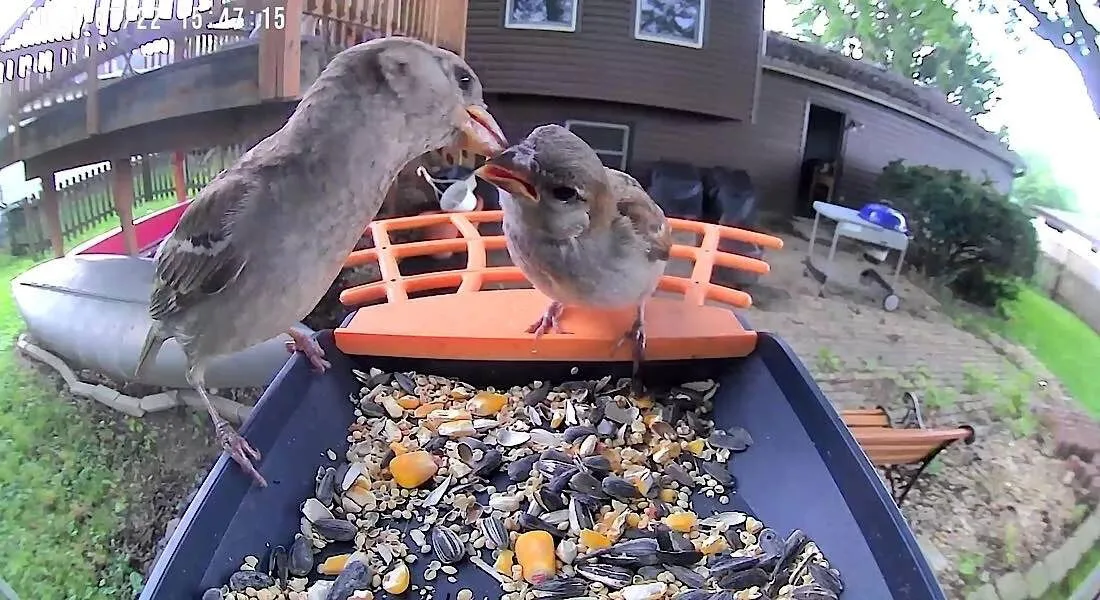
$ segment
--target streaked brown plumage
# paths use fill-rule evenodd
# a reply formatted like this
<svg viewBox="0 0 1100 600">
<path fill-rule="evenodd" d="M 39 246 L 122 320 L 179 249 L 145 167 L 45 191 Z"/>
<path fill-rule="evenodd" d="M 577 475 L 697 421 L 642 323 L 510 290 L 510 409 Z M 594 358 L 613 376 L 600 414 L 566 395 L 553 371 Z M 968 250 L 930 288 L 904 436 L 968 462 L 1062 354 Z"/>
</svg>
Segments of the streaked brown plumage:
<svg viewBox="0 0 1100 600">
<path fill-rule="evenodd" d="M 201 190 L 156 256 L 156 277 L 150 303 L 152 322 L 137 370 L 150 363 L 165 340 L 174 336 L 189 361 L 188 380 L 206 400 L 222 446 L 260 485 L 267 485 L 249 460 L 260 456 L 214 409 L 205 390 L 203 373 L 208 358 L 239 351 L 289 330 L 316 305 L 334 279 L 370 220 L 375 216 L 393 180 L 406 163 L 429 150 L 459 143 L 485 155 L 501 151 L 504 141 L 498 126 L 484 109 L 480 83 L 467 64 L 457 55 L 408 38 L 393 37 L 362 43 L 338 54 L 312 85 L 285 126 L 255 146 Z M 296 345 L 320 371 L 329 366 L 317 344 L 299 332 L 290 331 Z"/>
<path fill-rule="evenodd" d="M 501 195 L 506 243 L 512 259 L 536 288 L 553 300 L 545 314 L 528 329 L 538 337 L 547 331 L 562 332 L 558 321 L 566 304 L 611 309 L 634 307 L 637 319 L 624 338 L 634 342 L 634 367 L 636 373 L 644 353 L 644 306 L 656 288 L 670 255 L 671 231 L 664 213 L 632 176 L 604 166 L 593 149 L 573 133 L 558 125 L 544 125 L 533 130 L 526 139 L 490 160 L 476 173 L 508 193 Z"/>
</svg>

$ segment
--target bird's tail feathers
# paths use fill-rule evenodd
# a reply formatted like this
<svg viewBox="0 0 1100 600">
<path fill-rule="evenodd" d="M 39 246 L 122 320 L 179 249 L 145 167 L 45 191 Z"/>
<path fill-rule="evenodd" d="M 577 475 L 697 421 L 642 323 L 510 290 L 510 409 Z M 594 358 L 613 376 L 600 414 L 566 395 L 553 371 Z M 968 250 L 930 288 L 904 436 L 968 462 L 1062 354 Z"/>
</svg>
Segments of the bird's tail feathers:
<svg viewBox="0 0 1100 600">
<path fill-rule="evenodd" d="M 155 362 L 163 343 L 172 335 L 168 335 L 164 332 L 160 323 L 154 321 L 148 331 L 140 352 L 134 375 L 135 379 L 140 379 L 151 365 Z"/>
</svg>

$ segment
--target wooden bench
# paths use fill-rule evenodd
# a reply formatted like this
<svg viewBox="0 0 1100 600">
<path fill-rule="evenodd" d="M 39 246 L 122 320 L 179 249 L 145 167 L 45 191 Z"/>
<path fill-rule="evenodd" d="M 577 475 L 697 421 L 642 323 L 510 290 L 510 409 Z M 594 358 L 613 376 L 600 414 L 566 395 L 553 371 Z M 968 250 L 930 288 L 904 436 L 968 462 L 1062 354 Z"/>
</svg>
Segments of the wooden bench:
<svg viewBox="0 0 1100 600">
<path fill-rule="evenodd" d="M 974 430 L 970 425 L 964 425 L 951 429 L 926 428 L 921 414 L 919 400 L 915 394 L 908 392 L 903 397 L 907 405 L 907 411 L 900 419 L 894 420 L 884 407 L 847 410 L 841 413 L 842 418 L 873 465 L 883 470 L 890 485 L 892 495 L 899 507 L 920 476 L 939 453 L 952 444 L 961 440 L 968 445 L 974 441 Z"/>
</svg>

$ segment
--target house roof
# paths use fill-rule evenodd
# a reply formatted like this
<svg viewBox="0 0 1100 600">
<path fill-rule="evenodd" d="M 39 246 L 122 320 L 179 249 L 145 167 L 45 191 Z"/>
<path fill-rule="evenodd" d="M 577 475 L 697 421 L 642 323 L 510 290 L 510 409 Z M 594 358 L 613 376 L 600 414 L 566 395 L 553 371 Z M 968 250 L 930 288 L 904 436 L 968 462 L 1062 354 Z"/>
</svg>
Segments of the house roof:
<svg viewBox="0 0 1100 600">
<path fill-rule="evenodd" d="M 945 95 L 938 89 L 920 84 L 902 75 L 867 62 L 853 59 L 819 45 L 790 38 L 780 33 L 768 31 L 767 36 L 766 57 L 774 61 L 782 61 L 841 78 L 877 96 L 902 105 L 919 114 L 946 125 L 987 149 L 1001 155 L 1006 161 L 1023 166 L 1022 159 L 1003 144 L 996 135 L 981 127 L 962 108 L 947 101 Z"/>
</svg>

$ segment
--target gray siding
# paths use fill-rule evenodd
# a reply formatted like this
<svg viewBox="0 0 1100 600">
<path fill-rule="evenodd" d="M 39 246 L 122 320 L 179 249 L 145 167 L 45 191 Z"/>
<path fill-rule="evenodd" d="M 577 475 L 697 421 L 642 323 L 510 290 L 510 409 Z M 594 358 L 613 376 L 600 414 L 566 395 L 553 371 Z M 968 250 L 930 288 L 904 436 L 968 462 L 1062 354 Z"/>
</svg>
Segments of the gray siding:
<svg viewBox="0 0 1100 600">
<path fill-rule="evenodd" d="M 859 205 L 874 198 L 874 180 L 889 161 L 901 157 L 911 164 L 926 164 L 949 169 L 961 169 L 979 178 L 987 174 L 1004 190 L 1010 189 L 1013 168 L 1008 163 L 953 136 L 912 117 L 857 97 L 800 79 L 764 71 L 755 123 L 730 121 L 653 108 L 615 103 L 516 95 L 492 95 L 487 100 L 510 138 L 519 139 L 537 125 L 571 119 L 620 123 L 631 125 L 630 170 L 641 174 L 652 162 L 665 158 L 686 161 L 702 167 L 717 165 L 748 170 L 765 210 L 786 213 L 794 212 L 801 160 L 801 152 L 807 103 L 813 102 L 847 113 L 850 118 L 863 123 L 864 127 L 847 135 L 843 170 L 836 194 L 847 204 Z"/>
<path fill-rule="evenodd" d="M 703 47 L 698 49 L 634 39 L 635 0 L 580 0 L 575 33 L 504 28 L 506 0 L 469 0 L 466 55 L 488 92 L 563 97 L 644 105 L 738 119 L 750 119 L 763 39 L 763 2 L 759 0 L 707 0 Z"/>
</svg>

